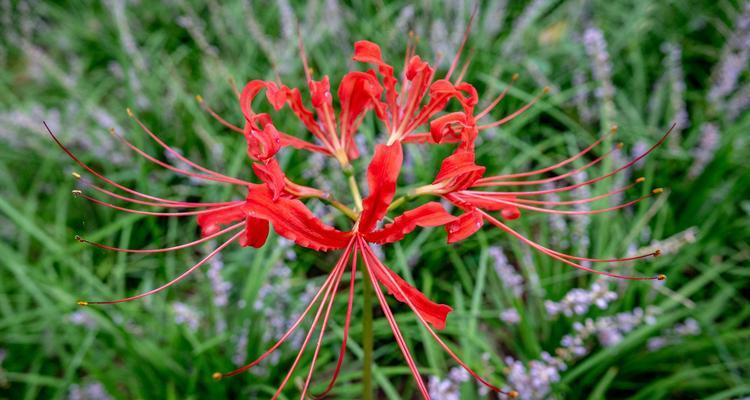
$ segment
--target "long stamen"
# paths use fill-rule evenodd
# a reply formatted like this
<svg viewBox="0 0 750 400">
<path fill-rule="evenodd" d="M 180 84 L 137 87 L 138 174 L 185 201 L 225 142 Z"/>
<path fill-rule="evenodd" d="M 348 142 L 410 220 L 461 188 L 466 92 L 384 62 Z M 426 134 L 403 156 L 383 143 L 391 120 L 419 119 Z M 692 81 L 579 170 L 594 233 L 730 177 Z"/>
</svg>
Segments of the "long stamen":
<svg viewBox="0 0 750 400">
<path fill-rule="evenodd" d="M 633 159 L 627 163 L 608 173 L 599 177 L 588 180 L 587 181 L 572 185 L 563 187 L 544 190 L 511 192 L 494 192 L 498 194 L 505 194 L 517 196 L 526 196 L 541 195 L 568 191 L 598 182 L 614 175 L 630 167 L 645 157 L 664 143 L 676 125 L 674 123 L 665 134 L 660 139 L 660 140 L 643 153 Z M 485 183 L 477 186 L 492 186 L 494 185 Z"/>
<path fill-rule="evenodd" d="M 321 287 L 314 296 L 306 308 L 288 330 L 284 333 L 280 339 L 265 352 L 255 360 L 239 368 L 227 373 L 223 373 L 217 372 L 212 375 L 216 379 L 220 379 L 224 377 L 230 377 L 235 376 L 248 370 L 257 365 L 275 351 L 294 332 L 308 314 L 323 292 L 327 290 L 335 278 L 335 274 L 330 273 Z M 347 246 L 343 254 L 334 270 L 338 270 L 342 264 L 349 257 L 355 239 L 352 239 Z"/>
<path fill-rule="evenodd" d="M 197 164 L 181 154 L 180 152 L 172 148 L 162 140 L 154 133 L 142 122 L 134 115 L 132 110 L 128 108 L 127 110 L 128 114 L 141 128 L 145 132 L 157 143 L 176 158 L 188 165 L 198 170 L 217 177 L 222 178 L 237 184 L 242 185 L 248 183 L 239 179 L 228 176 L 202 166 Z"/>
<path fill-rule="evenodd" d="M 112 251 L 131 253 L 155 253 L 168 252 L 188 248 L 205 242 L 235 230 L 245 224 L 245 222 L 241 222 L 231 226 L 213 234 L 192 242 L 170 247 L 155 249 L 133 249 L 114 247 L 91 241 L 83 238 L 78 235 L 74 236 L 76 240 L 82 243 L 92 245 L 99 248 Z"/>
<path fill-rule="evenodd" d="M 461 41 L 460 45 L 448 71 L 444 79 L 449 80 L 457 65 L 460 59 L 463 50 L 470 34 L 473 22 L 478 11 L 479 7 L 479 1 L 475 5 Z"/>
<path fill-rule="evenodd" d="M 206 111 L 215 119 L 221 124 L 233 131 L 240 133 L 244 133 L 243 129 L 229 122 L 223 118 L 217 113 L 207 104 L 202 96 L 196 94 L 195 98 L 203 109 Z"/>
<path fill-rule="evenodd" d="M 200 208 L 209 207 L 222 206 L 232 203 L 230 202 L 208 202 L 204 203 L 196 202 L 168 201 L 170 202 L 154 202 L 137 199 L 121 195 L 98 186 L 86 180 L 82 180 L 80 174 L 74 173 L 74 177 L 79 180 L 80 184 L 88 188 L 91 188 L 106 195 L 125 201 L 138 204 L 156 207 L 169 208 Z"/>
<path fill-rule="evenodd" d="M 487 182 L 495 180 L 501 180 L 531 176 L 545 173 L 566 165 L 578 159 L 590 151 L 604 140 L 604 139 L 613 135 L 617 132 L 618 128 L 615 124 L 610 130 L 609 134 L 601 137 L 586 148 L 573 156 L 560 162 L 550 166 L 532 171 L 520 173 L 501 175 L 494 176 L 481 179 L 477 182 Z"/>
<path fill-rule="evenodd" d="M 300 395 L 300 400 L 304 400 L 307 393 L 314 369 L 319 353 L 333 304 L 335 300 L 340 282 L 345 271 L 345 268 L 342 268 L 334 285 L 332 294 L 328 303 L 327 308 L 322 323 L 314 352 L 303 388 Z M 358 256 L 357 255 L 355 250 L 354 257 Z"/>
<path fill-rule="evenodd" d="M 246 231 L 242 230 L 214 250 L 196 264 L 168 283 L 159 287 L 137 295 L 121 299 L 108 301 L 79 301 L 78 304 L 83 306 L 90 305 L 95 305 L 114 304 L 136 300 L 159 292 L 179 282 L 188 276 L 198 268 L 204 264 L 230 244 L 239 238 Z"/>
<path fill-rule="evenodd" d="M 469 54 L 466 61 L 462 67 L 462 68 L 457 79 L 455 83 L 454 81 L 454 85 L 457 85 L 461 83 L 470 65 L 473 58 L 474 53 L 474 49 L 470 49 Z"/>
<path fill-rule="evenodd" d="M 392 313 L 378 281 L 372 269 L 374 266 L 371 259 L 368 263 L 368 257 L 364 257 L 366 270 L 370 278 L 377 297 L 382 309 L 391 328 L 398 345 L 416 381 L 418 388 L 425 399 L 430 399 L 429 393 L 405 341 L 401 333 L 395 318 Z M 359 246 L 360 250 L 363 254 L 367 254 L 366 250 L 369 246 L 365 243 L 363 239 L 359 238 Z"/>
<path fill-rule="evenodd" d="M 666 275 L 660 274 L 655 277 L 642 277 L 625 275 L 592 269 L 570 261 L 564 257 L 558 255 L 546 248 L 527 238 L 503 223 L 481 210 L 477 211 L 482 214 L 483 218 L 489 222 L 539 251 L 547 255 L 564 263 L 579 269 L 585 271 L 605 276 L 629 280 L 662 280 L 666 279 Z"/>
<path fill-rule="evenodd" d="M 312 394 L 313 398 L 318 399 L 324 397 L 332 390 L 341 370 L 346 352 L 346 348 L 348 337 L 352 313 L 356 274 L 358 253 L 355 249 L 352 260 L 352 266 L 350 278 L 350 283 L 347 308 L 343 330 L 343 338 L 336 366 L 328 385 L 324 391 L 319 394 Z"/>
<path fill-rule="evenodd" d="M 549 93 L 550 89 L 549 87 L 545 87 L 542 92 L 542 93 L 538 95 L 528 103 L 509 115 L 495 122 L 479 126 L 478 129 L 483 130 L 491 128 L 502 125 L 514 119 L 526 111 L 539 101 L 541 97 Z"/>
<path fill-rule="evenodd" d="M 541 179 L 525 181 L 503 181 L 493 182 L 493 186 L 527 186 L 555 182 L 577 174 L 599 163 L 611 155 L 616 149 L 612 149 L 581 167 L 553 177 Z M 622 148 L 622 144 L 618 143 L 616 147 L 617 151 Z"/>
<path fill-rule="evenodd" d="M 119 189 L 134 195 L 140 197 L 160 202 L 170 203 L 174 204 L 179 202 L 173 201 L 142 193 L 119 184 L 107 178 L 80 160 L 65 146 L 62 143 L 51 130 L 47 124 L 43 122 L 46 129 L 52 138 L 61 149 L 76 163 L 97 178 Z M 73 175 L 76 179 L 80 178 L 80 174 L 73 173 Z"/>
<path fill-rule="evenodd" d="M 535 200 L 529 199 L 512 199 L 513 202 L 527 204 L 532 204 L 553 206 L 574 205 L 589 203 L 616 195 L 624 192 L 645 181 L 645 178 L 641 177 L 634 182 L 628 185 L 606 193 L 592 197 L 574 200 L 560 201 Z M 465 191 L 465 193 L 491 200 L 492 200 L 499 196 L 502 199 L 507 199 L 508 195 L 503 195 L 495 196 L 494 192 Z"/>
<path fill-rule="evenodd" d="M 314 332 L 326 302 L 332 300 L 336 293 L 343 269 L 333 271 L 336 276 L 333 284 L 328 288 L 327 292 L 322 300 L 313 320 L 310 328 L 292 365 L 271 400 L 276 400 L 283 390 L 299 362 L 304 351 L 311 337 Z M 330 302 L 329 302 L 326 313 L 329 314 L 330 310 Z M 323 330 L 321 330 L 320 336 L 322 339 Z"/>
<path fill-rule="evenodd" d="M 157 165 L 177 173 L 193 178 L 226 183 L 234 183 L 227 180 L 209 175 L 206 175 L 192 172 L 178 168 L 159 160 L 134 145 L 113 129 L 110 129 L 110 133 L 128 147 L 143 157 Z M 238 183 L 242 185 L 246 183 Z"/>
<path fill-rule="evenodd" d="M 493 109 L 502 101 L 513 86 L 513 84 L 519 79 L 519 75 L 520 74 L 516 73 L 512 76 L 511 81 L 497 97 L 483 110 L 475 117 L 477 121 L 489 113 Z"/>
<path fill-rule="evenodd" d="M 662 193 L 664 189 L 656 188 L 649 194 L 628 202 L 614 206 L 600 209 L 588 210 L 559 210 L 543 208 L 522 204 L 514 201 L 499 199 L 501 198 L 492 198 L 493 201 L 499 204 L 518 207 L 518 208 L 550 214 L 569 215 L 593 215 L 608 212 L 627 207 L 642 201 L 656 194 Z"/>
<path fill-rule="evenodd" d="M 436 333 L 429 325 L 429 324 L 417 310 L 407 294 L 400 287 L 390 274 L 384 272 L 384 274 L 398 290 L 400 294 L 405 300 L 408 305 L 414 312 L 420 322 L 428 331 L 444 350 L 463 368 L 481 383 L 492 390 L 503 394 L 513 398 L 517 397 L 518 393 L 514 391 L 510 391 L 506 392 L 490 383 L 473 370 L 459 357 L 451 349 Z M 386 268 L 372 252 L 369 248 L 367 248 L 370 261 L 373 262 L 382 270 Z"/>
<path fill-rule="evenodd" d="M 179 212 L 154 212 L 137 210 L 119 206 L 91 197 L 79 190 L 73 190 L 72 192 L 75 197 L 83 198 L 96 204 L 121 211 L 137 214 L 155 216 L 165 216 L 169 217 L 182 216 L 191 216 L 205 214 L 221 210 L 232 208 L 244 202 L 241 201 L 233 202 L 226 206 L 212 208 L 204 210 Z"/>
</svg>

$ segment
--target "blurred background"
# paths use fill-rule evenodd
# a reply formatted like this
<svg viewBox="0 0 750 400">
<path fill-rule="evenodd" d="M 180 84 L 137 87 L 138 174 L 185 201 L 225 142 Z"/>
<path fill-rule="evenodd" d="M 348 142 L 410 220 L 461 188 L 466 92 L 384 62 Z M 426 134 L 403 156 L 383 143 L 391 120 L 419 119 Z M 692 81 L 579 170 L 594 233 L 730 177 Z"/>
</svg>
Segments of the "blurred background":
<svg viewBox="0 0 750 400">
<path fill-rule="evenodd" d="M 296 354 L 301 334 L 249 374 L 215 383 L 210 375 L 251 361 L 283 333 L 331 268 L 336 256 L 299 249 L 273 235 L 264 249 L 231 247 L 180 285 L 141 301 L 111 306 L 79 308 L 75 301 L 120 298 L 158 286 L 200 259 L 218 243 L 173 253 L 138 255 L 109 252 L 77 243 L 74 234 L 114 246 L 140 248 L 171 246 L 200 236 L 193 218 L 168 219 L 121 213 L 71 197 L 76 167 L 43 131 L 43 120 L 86 162 L 140 191 L 167 198 L 224 201 L 243 196 L 231 188 L 178 177 L 131 152 L 108 133 L 111 127 L 159 159 L 175 163 L 126 116 L 127 106 L 165 140 L 194 161 L 233 176 L 251 178 L 243 139 L 215 122 L 194 99 L 196 93 L 229 121 L 242 120 L 229 80 L 272 79 L 277 73 L 288 86 L 305 84 L 295 42 L 298 24 L 316 75 L 329 74 L 334 86 L 352 64 L 352 42 L 365 38 L 381 44 L 386 58 L 400 69 L 410 30 L 420 38 L 417 53 L 430 60 L 445 54 L 439 67 L 445 71 L 460 41 L 474 5 L 458 1 L 259 1 L 125 0 L 53 2 L 1 0 L 0 11 L 0 399 L 141 399 L 270 398 Z M 624 256 L 662 249 L 662 257 L 617 268 L 640 275 L 668 274 L 665 282 L 631 282 L 606 280 L 574 270 L 535 252 L 490 227 L 469 240 L 448 247 L 443 229 L 418 230 L 399 244 L 380 248 L 386 263 L 434 299 L 455 307 L 442 334 L 475 369 L 530 399 L 735 399 L 750 396 L 750 268 L 750 145 L 750 72 L 750 3 L 737 1 L 560 0 L 506 1 L 482 1 L 468 44 L 474 57 L 465 78 L 478 89 L 485 105 L 518 73 L 521 77 L 491 118 L 500 119 L 549 86 L 552 92 L 535 107 L 504 127 L 484 133 L 478 146 L 479 162 L 494 174 L 523 171 L 557 162 L 587 146 L 616 123 L 624 146 L 605 163 L 567 180 L 574 183 L 607 172 L 651 145 L 674 123 L 678 125 L 667 144 L 631 169 L 563 199 L 605 192 L 643 175 L 643 191 L 665 186 L 664 195 L 618 212 L 571 218 L 526 214 L 511 226 L 542 244 L 566 252 L 594 257 Z M 491 397 L 444 355 L 406 307 L 394 304 L 396 314 L 434 399 L 485 399 Z M 375 377 L 380 399 L 418 398 L 418 392 L 384 319 L 376 309 Z M 346 195 L 338 171 L 322 157 L 287 150 L 282 157 L 290 177 Z M 332 398 L 359 398 L 361 372 L 361 303 L 356 301 L 349 351 Z M 313 381 L 315 393 L 326 387 L 342 336 L 344 298 L 340 295 Z M 440 160 L 451 150 L 409 146 L 402 183 L 431 182 Z M 363 125 L 359 145 L 366 154 L 381 136 L 371 115 Z M 284 112 L 279 123 L 286 132 L 304 135 L 303 128 Z M 311 202 L 314 211 L 334 224 L 340 222 L 330 208 Z M 289 399 L 299 395 L 299 374 L 284 392 Z M 354 164 L 361 175 L 368 157 Z M 590 206 L 607 207 L 609 199 Z"/>
</svg>

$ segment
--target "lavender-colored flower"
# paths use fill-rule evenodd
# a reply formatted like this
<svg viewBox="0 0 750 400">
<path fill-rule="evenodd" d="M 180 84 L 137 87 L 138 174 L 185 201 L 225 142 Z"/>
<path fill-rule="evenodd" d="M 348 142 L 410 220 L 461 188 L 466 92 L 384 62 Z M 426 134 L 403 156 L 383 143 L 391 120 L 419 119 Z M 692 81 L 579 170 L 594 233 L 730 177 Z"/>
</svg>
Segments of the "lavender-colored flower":
<svg viewBox="0 0 750 400">
<path fill-rule="evenodd" d="M 249 326 L 245 325 L 240 332 L 236 339 L 235 351 L 232 357 L 232 361 L 237 367 L 241 366 L 245 364 L 247 355 L 247 349 L 249 337 Z"/>
<path fill-rule="evenodd" d="M 460 400 L 460 385 L 469 379 L 469 375 L 467 371 L 459 367 L 454 367 L 449 371 L 448 375 L 444 380 L 436 376 L 430 376 L 428 383 L 428 388 L 431 399 L 438 400 Z"/>
<path fill-rule="evenodd" d="M 68 393 L 68 400 L 109 400 L 113 398 L 108 393 L 103 385 L 99 382 L 93 382 L 82 385 L 74 384 L 70 386 Z"/>
<path fill-rule="evenodd" d="M 83 310 L 79 310 L 68 314 L 66 320 L 74 325 L 84 327 L 88 329 L 93 329 L 97 327 L 97 322 L 87 311 Z"/>
<path fill-rule="evenodd" d="M 520 399 L 536 400 L 547 399 L 552 385 L 560 380 L 560 371 L 565 370 L 565 364 L 560 360 L 547 353 L 542 353 L 540 360 L 532 360 L 527 365 L 508 356 L 505 361 L 508 366 L 507 380 L 509 385 L 513 387 L 518 391 Z"/>
<path fill-rule="evenodd" d="M 686 245 L 693 243 L 697 240 L 697 236 L 699 232 L 697 227 L 692 227 L 673 235 L 666 239 L 658 241 L 653 241 L 652 243 L 633 252 L 630 255 L 651 253 L 659 249 L 663 255 L 674 254 L 681 248 Z"/>
<path fill-rule="evenodd" d="M 171 304 L 172 311 L 174 314 L 174 319 L 175 323 L 181 325 L 185 325 L 189 330 L 194 332 L 198 330 L 200 323 L 200 315 L 196 309 L 184 303 L 180 302 L 175 302 Z"/>
<path fill-rule="evenodd" d="M 229 301 L 229 295 L 232 288 L 232 284 L 224 279 L 221 274 L 224 266 L 223 260 L 220 255 L 220 254 L 213 257 L 209 262 L 210 267 L 207 274 L 211 283 L 212 290 L 214 295 L 212 300 L 217 307 L 224 307 L 228 305 Z"/>
<path fill-rule="evenodd" d="M 521 319 L 519 312 L 514 308 L 510 308 L 503 310 L 500 314 L 500 319 L 504 322 L 511 325 L 515 325 L 519 323 Z"/>
<path fill-rule="evenodd" d="M 554 316 L 559 314 L 563 314 L 569 317 L 575 315 L 583 315 L 587 313 L 591 305 L 594 305 L 601 309 L 606 309 L 609 303 L 617 299 L 617 294 L 609 289 L 608 285 L 605 281 L 601 280 L 592 284 L 590 290 L 575 288 L 569 291 L 560 302 L 554 302 L 550 300 L 545 301 L 545 308 L 548 314 Z"/>
<path fill-rule="evenodd" d="M 701 134 L 699 144 L 693 150 L 693 163 L 688 172 L 689 177 L 694 178 L 700 175 L 713 158 L 720 141 L 720 136 L 718 128 L 715 123 L 706 123 L 702 125 L 700 130 Z"/>
<path fill-rule="evenodd" d="M 524 280 L 522 276 L 518 274 L 510 263 L 500 247 L 493 246 L 489 248 L 488 252 L 490 256 L 494 261 L 494 268 L 497 275 L 500 279 L 503 285 L 516 297 L 521 297 L 524 292 Z"/>
<path fill-rule="evenodd" d="M 747 69 L 748 62 L 750 59 L 750 2 L 745 2 L 741 12 L 737 16 L 734 26 L 734 30 L 727 41 L 722 51 L 722 55 L 718 63 L 714 68 L 713 78 L 713 82 L 708 94 L 708 100 L 719 110 L 723 109 L 724 99 L 736 89 L 741 73 Z"/>
<path fill-rule="evenodd" d="M 606 123 L 611 123 L 615 117 L 614 101 L 615 89 L 612 80 L 612 66 L 607 48 L 607 44 L 603 32 L 597 27 L 591 26 L 585 30 L 582 39 L 586 52 L 591 60 L 591 67 L 593 76 L 598 86 L 595 92 L 596 97 L 602 102 L 603 112 Z"/>
</svg>

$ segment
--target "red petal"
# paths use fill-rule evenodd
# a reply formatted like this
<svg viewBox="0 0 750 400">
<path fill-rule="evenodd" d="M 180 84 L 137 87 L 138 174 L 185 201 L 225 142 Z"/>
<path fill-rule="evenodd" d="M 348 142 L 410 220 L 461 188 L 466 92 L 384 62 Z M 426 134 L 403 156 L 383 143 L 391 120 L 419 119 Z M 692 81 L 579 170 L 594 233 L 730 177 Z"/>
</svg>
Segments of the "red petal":
<svg viewBox="0 0 750 400">
<path fill-rule="evenodd" d="M 280 134 L 272 124 L 268 123 L 264 125 L 262 130 L 254 129 L 253 124 L 249 121 L 245 127 L 245 135 L 248 146 L 248 153 L 251 159 L 266 162 L 278 152 L 281 146 L 281 141 Z"/>
<path fill-rule="evenodd" d="M 406 303 L 404 296 L 401 295 L 401 290 L 413 305 L 416 312 L 425 320 L 437 329 L 444 329 L 447 316 L 452 310 L 450 306 L 443 304 L 438 304 L 428 299 L 425 295 L 402 279 L 394 272 L 384 265 L 372 255 L 371 251 L 364 250 L 363 255 L 367 266 L 374 274 L 378 282 L 385 286 L 389 293 L 400 302 Z"/>
<path fill-rule="evenodd" d="M 245 235 L 241 236 L 239 240 L 240 245 L 244 247 L 250 246 L 255 248 L 259 248 L 263 246 L 267 239 L 269 231 L 269 223 L 265 220 L 252 217 L 247 217 L 246 220 Z"/>
<path fill-rule="evenodd" d="M 455 127 L 460 127 L 465 125 L 466 121 L 465 113 L 461 112 L 455 112 L 443 115 L 435 119 L 430 122 L 430 132 L 433 143 L 451 143 L 459 141 L 461 138 L 460 130 Z"/>
<path fill-rule="evenodd" d="M 311 96 L 311 101 L 314 107 L 318 108 L 325 104 L 330 105 L 332 104 L 332 97 L 330 89 L 330 82 L 328 76 L 324 76 L 321 81 L 310 80 L 309 85 Z"/>
<path fill-rule="evenodd" d="M 401 240 L 407 234 L 414 230 L 417 226 L 424 227 L 429 227 L 442 226 L 455 220 L 456 218 L 445 210 L 440 203 L 435 202 L 431 202 L 405 212 L 401 215 L 395 218 L 393 222 L 385 226 L 380 230 L 364 235 L 364 237 L 368 242 L 380 244 L 391 243 Z"/>
<path fill-rule="evenodd" d="M 459 216 L 454 222 L 446 226 L 446 230 L 448 234 L 448 243 L 454 243 L 462 240 L 472 235 L 482 227 L 483 223 L 483 219 L 480 213 L 472 209 Z"/>
<path fill-rule="evenodd" d="M 273 202 L 273 194 L 270 189 L 264 186 L 251 189 L 246 201 L 246 212 L 251 216 L 269 221 L 278 234 L 302 246 L 318 251 L 326 251 L 345 247 L 349 241 L 352 233 L 340 231 L 323 223 L 299 200 L 280 197 Z"/>
<path fill-rule="evenodd" d="M 384 217 L 391 202 L 395 194 L 397 181 L 403 160 L 403 154 L 401 144 L 397 142 L 390 145 L 386 145 L 380 144 L 376 146 L 375 153 L 369 166 L 367 175 L 368 185 L 370 191 L 369 195 L 363 202 L 363 209 L 359 221 L 359 232 L 368 233 L 372 231 L 377 223 Z"/>
<path fill-rule="evenodd" d="M 387 102 L 394 112 L 397 105 L 397 100 L 398 94 L 395 87 L 398 80 L 394 76 L 394 71 L 393 67 L 383 61 L 380 48 L 377 44 L 367 41 L 357 41 L 354 46 L 354 53 L 353 60 L 361 62 L 369 63 L 378 65 L 378 70 L 382 77 L 386 93 Z M 382 120 L 385 116 L 379 116 Z"/>
<path fill-rule="evenodd" d="M 201 229 L 201 233 L 204 237 L 209 236 L 221 230 L 221 225 L 226 225 L 243 220 L 246 214 L 241 203 L 235 207 L 226 208 L 198 215 L 197 222 Z"/>
<path fill-rule="evenodd" d="M 369 108 L 373 107 L 382 94 L 383 88 L 372 73 L 354 72 L 350 72 L 344 76 L 339 86 L 338 95 L 341 108 L 339 119 L 341 123 L 342 136 L 348 142 L 349 137 L 356 131 L 358 126 L 361 121 L 361 117 Z"/>
<path fill-rule="evenodd" d="M 443 185 L 442 193 L 449 193 L 468 188 L 484 174 L 485 167 L 476 165 L 474 161 L 474 156 L 473 152 L 465 151 L 459 151 L 443 160 L 441 167 L 433 183 L 437 184 L 439 183 Z"/>
<path fill-rule="evenodd" d="M 264 164 L 254 163 L 252 167 L 258 178 L 266 184 L 272 193 L 272 200 L 275 202 L 284 191 L 286 184 L 286 179 L 285 175 L 276 159 L 272 159 Z"/>
</svg>

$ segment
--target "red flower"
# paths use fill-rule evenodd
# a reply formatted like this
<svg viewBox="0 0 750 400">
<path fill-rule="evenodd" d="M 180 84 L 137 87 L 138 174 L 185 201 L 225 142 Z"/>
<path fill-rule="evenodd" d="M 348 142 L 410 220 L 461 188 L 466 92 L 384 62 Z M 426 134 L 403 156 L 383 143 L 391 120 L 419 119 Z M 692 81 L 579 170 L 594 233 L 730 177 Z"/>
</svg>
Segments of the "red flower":
<svg viewBox="0 0 750 400">
<path fill-rule="evenodd" d="M 664 279 L 663 275 L 656 277 L 632 277 L 585 267 L 576 261 L 608 263 L 635 259 L 657 254 L 618 259 L 596 259 L 565 254 L 535 243 L 490 214 L 498 210 L 505 221 L 520 218 L 521 210 L 569 215 L 601 213 L 629 206 L 650 196 L 642 197 L 614 207 L 589 211 L 561 210 L 557 208 L 591 202 L 629 190 L 636 183 L 592 198 L 568 201 L 547 201 L 536 197 L 567 191 L 601 181 L 633 165 L 665 141 L 666 136 L 644 154 L 605 175 L 583 182 L 550 189 L 522 191 L 498 191 L 499 187 L 523 187 L 561 181 L 601 161 L 606 154 L 573 171 L 546 178 L 525 181 L 521 178 L 550 173 L 585 156 L 601 142 L 602 138 L 567 160 L 534 171 L 503 175 L 485 176 L 486 168 L 476 163 L 475 144 L 480 131 L 506 123 L 529 108 L 535 100 L 508 116 L 494 122 L 479 124 L 505 96 L 507 89 L 481 111 L 476 112 L 477 92 L 471 84 L 462 81 L 466 67 L 452 83 L 451 78 L 460 58 L 460 50 L 443 79 L 435 79 L 435 70 L 408 47 L 400 83 L 392 66 L 384 61 L 379 47 L 368 40 L 355 43 L 353 60 L 377 66 L 377 73 L 352 71 L 342 77 L 337 90 L 338 112 L 328 76 L 314 81 L 300 45 L 312 110 L 304 105 L 300 91 L 279 83 L 256 80 L 247 83 L 238 98 L 244 124 L 241 128 L 220 117 L 198 97 L 199 102 L 222 124 L 245 137 L 252 171 L 259 182 L 251 182 L 222 174 L 192 162 L 167 145 L 128 110 L 129 114 L 151 139 L 187 166 L 182 169 L 159 160 L 118 136 L 126 146 L 156 164 L 189 178 L 239 186 L 247 193 L 244 199 L 215 203 L 188 202 L 162 198 L 135 191 L 108 178 L 82 162 L 49 131 L 56 143 L 79 165 L 113 190 L 84 181 L 88 193 L 78 190 L 73 193 L 97 204 L 127 212 L 157 216 L 196 216 L 202 239 L 170 248 L 138 250 L 117 248 L 77 238 L 83 242 L 114 251 L 150 253 L 179 250 L 232 233 L 231 237 L 209 255 L 166 284 L 144 293 L 118 300 L 84 302 L 80 304 L 111 304 L 134 300 L 164 290 L 190 274 L 234 241 L 242 246 L 263 247 L 271 229 L 300 246 L 319 251 L 341 250 L 341 256 L 315 297 L 287 332 L 256 360 L 236 370 L 216 377 L 233 376 L 256 366 L 284 342 L 319 302 L 312 325 L 292 366 L 273 397 L 280 394 L 293 373 L 319 321 L 322 325 L 301 397 L 305 397 L 340 282 L 347 269 L 351 273 L 343 341 L 336 369 L 326 392 L 332 388 L 342 365 L 350 325 L 358 260 L 362 260 L 383 311 L 423 397 L 430 396 L 388 304 L 384 291 L 413 310 L 419 321 L 446 352 L 479 381 L 495 391 L 513 396 L 515 392 L 503 392 L 468 367 L 432 329 L 444 329 L 451 306 L 434 302 L 380 261 L 369 246 L 398 242 L 418 227 L 445 227 L 449 244 L 471 237 L 486 221 L 551 257 L 575 267 L 600 274 L 628 279 Z M 335 158 L 349 178 L 354 208 L 337 201 L 332 194 L 293 182 L 286 175 L 275 156 L 288 147 L 321 153 Z M 444 159 L 432 182 L 396 198 L 405 143 L 455 144 L 455 152 Z M 360 156 L 353 139 L 366 113 L 371 110 L 384 125 L 388 140 L 376 146 L 367 171 L 368 196 L 361 201 L 351 161 Z M 255 113 L 251 105 L 262 90 L 266 99 L 277 112 L 287 105 L 317 143 L 279 132 L 270 114 Z M 309 210 L 303 200 L 314 197 L 330 204 L 352 219 L 352 227 L 338 228 L 324 223 Z M 379 227 L 386 216 L 414 197 L 439 196 L 462 210 L 458 217 L 447 212 L 440 203 L 431 201 L 394 216 L 389 223 Z M 182 210 L 167 212 L 144 211 L 116 205 L 90 195 L 88 191 L 140 206 Z M 462 109 L 440 115 L 453 99 Z"/>
</svg>

